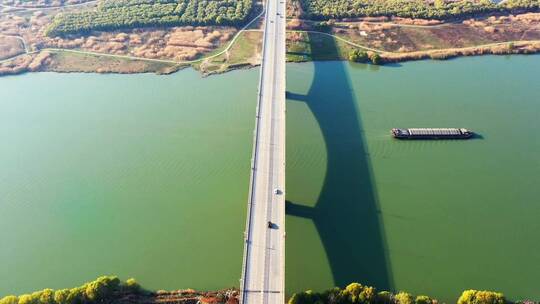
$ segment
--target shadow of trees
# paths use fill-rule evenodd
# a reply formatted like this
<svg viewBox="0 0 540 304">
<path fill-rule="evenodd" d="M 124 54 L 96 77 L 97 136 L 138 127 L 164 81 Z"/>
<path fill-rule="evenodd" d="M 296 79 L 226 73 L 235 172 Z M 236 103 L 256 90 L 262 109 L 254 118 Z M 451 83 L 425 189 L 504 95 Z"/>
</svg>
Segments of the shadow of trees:
<svg viewBox="0 0 540 304">
<path fill-rule="evenodd" d="M 373 180 L 373 176 L 359 116 L 348 73 L 343 62 L 330 65 L 320 62 L 314 62 L 314 74 L 310 88 L 306 96 L 287 91 L 288 101 L 298 101 L 306 103 L 321 129 L 327 152 L 327 162 L 325 179 L 316 204 L 309 202 L 287 202 L 286 214 L 310 219 L 314 222 L 329 261 L 335 285 L 344 286 L 351 282 L 359 282 L 388 290 L 393 288 L 391 272 L 386 253 L 386 243 L 378 207 L 377 194 Z M 326 45 L 324 49 L 333 48 L 333 52 L 338 52 L 335 40 L 330 46 Z M 311 50 L 317 53 L 318 45 L 312 45 Z M 318 54 L 314 53 L 311 58 L 319 58 Z M 311 33 L 308 40 L 315 41 Z"/>
</svg>

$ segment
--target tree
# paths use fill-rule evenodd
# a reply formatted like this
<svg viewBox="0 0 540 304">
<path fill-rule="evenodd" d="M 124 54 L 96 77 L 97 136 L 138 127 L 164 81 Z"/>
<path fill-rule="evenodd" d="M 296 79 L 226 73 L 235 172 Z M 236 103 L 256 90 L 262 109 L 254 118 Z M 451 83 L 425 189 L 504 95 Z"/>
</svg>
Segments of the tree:
<svg viewBox="0 0 540 304">
<path fill-rule="evenodd" d="M 376 299 L 377 294 L 376 293 L 376 289 L 373 287 L 369 286 L 365 286 L 361 293 L 360 292 L 359 298 L 361 303 L 374 303 Z"/>
<path fill-rule="evenodd" d="M 376 301 L 377 304 L 392 304 L 393 302 L 393 296 L 390 292 L 386 291 L 382 291 L 377 294 Z"/>
<path fill-rule="evenodd" d="M 396 294 L 394 298 L 395 298 L 397 304 L 412 304 L 414 303 L 414 299 L 412 295 L 408 293 L 404 292 L 398 292 L 400 293 Z"/>
<path fill-rule="evenodd" d="M 27 294 L 23 294 L 25 295 L 21 295 L 19 298 L 18 304 L 38 304 L 36 303 L 35 303 L 31 295 Z"/>
<path fill-rule="evenodd" d="M 501 293 L 489 291 L 466 290 L 462 294 L 458 300 L 458 304 L 505 304 L 506 300 L 503 294 Z"/>
<path fill-rule="evenodd" d="M 418 295 L 415 300 L 415 304 L 433 304 L 433 300 L 429 297 L 424 295 Z"/>
<path fill-rule="evenodd" d="M 288 303 L 289 304 L 310 304 L 319 302 L 321 300 L 319 294 L 313 292 L 313 291 L 309 290 L 304 292 L 294 294 L 290 299 Z"/>
<path fill-rule="evenodd" d="M 18 297 L 13 295 L 9 295 L 9 296 L 4 297 L 0 299 L 0 304 L 18 304 Z"/>
<path fill-rule="evenodd" d="M 368 55 L 365 51 L 356 49 L 354 50 L 352 50 L 349 54 L 349 60 L 353 62 L 366 62 L 368 59 Z"/>
<path fill-rule="evenodd" d="M 61 290 L 56 290 L 54 294 L 54 299 L 57 304 L 67 304 L 67 300 L 69 295 L 69 289 L 63 289 Z"/>
<path fill-rule="evenodd" d="M 345 297 L 349 299 L 350 303 L 360 303 L 359 294 L 363 291 L 364 287 L 361 284 L 357 283 L 352 283 L 345 287 L 344 293 Z"/>
<path fill-rule="evenodd" d="M 111 297 L 118 288 L 120 283 L 119 279 L 116 277 L 111 277 L 103 276 L 92 282 L 88 283 L 85 289 L 85 294 L 87 298 L 91 301 L 99 301 Z"/>
<path fill-rule="evenodd" d="M 69 289 L 68 295 L 67 295 L 65 304 L 81 304 L 85 302 L 85 292 L 86 285 L 80 287 Z"/>
<path fill-rule="evenodd" d="M 55 304 L 55 300 L 54 298 L 55 294 L 54 290 L 50 289 L 46 289 L 39 293 L 38 303 L 41 304 Z"/>
<path fill-rule="evenodd" d="M 131 278 L 127 280 L 125 284 L 125 288 L 127 292 L 139 293 L 142 289 L 140 285 L 134 278 Z"/>
<path fill-rule="evenodd" d="M 379 54 L 374 52 L 372 52 L 369 54 L 369 58 L 372 63 L 376 65 L 380 64 L 381 62 L 381 58 Z"/>
</svg>

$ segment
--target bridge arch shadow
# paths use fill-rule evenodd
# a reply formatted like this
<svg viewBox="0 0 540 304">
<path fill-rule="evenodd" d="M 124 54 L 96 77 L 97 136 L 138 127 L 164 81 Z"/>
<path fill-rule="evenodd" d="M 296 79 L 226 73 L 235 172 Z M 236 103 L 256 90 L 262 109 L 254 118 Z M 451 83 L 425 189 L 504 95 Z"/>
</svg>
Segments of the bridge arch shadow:
<svg viewBox="0 0 540 304">
<path fill-rule="evenodd" d="M 384 228 L 380 219 L 377 193 L 362 127 L 362 122 L 357 108 L 356 97 L 351 87 L 349 75 L 345 68 L 346 62 L 340 62 L 331 66 L 322 62 L 315 61 L 313 79 L 308 93 L 304 95 L 293 92 L 287 92 L 288 102 L 305 102 L 318 124 L 323 136 L 327 154 L 326 174 L 317 202 L 295 202 L 287 201 L 286 211 L 288 216 L 304 217 L 313 221 L 327 256 L 335 285 L 343 287 L 351 282 L 358 282 L 377 287 L 378 290 L 393 290 L 391 268 L 387 255 Z M 329 49 L 337 54 L 336 42 L 329 37 L 324 48 L 327 53 Z M 317 39 L 310 33 L 308 37 L 313 51 L 320 47 L 313 44 Z M 295 185 L 287 185 L 289 192 Z M 316 53 L 311 55 L 316 61 Z M 289 235 L 295 231 L 288 231 Z M 309 267 L 318 267 L 316 264 Z"/>
</svg>

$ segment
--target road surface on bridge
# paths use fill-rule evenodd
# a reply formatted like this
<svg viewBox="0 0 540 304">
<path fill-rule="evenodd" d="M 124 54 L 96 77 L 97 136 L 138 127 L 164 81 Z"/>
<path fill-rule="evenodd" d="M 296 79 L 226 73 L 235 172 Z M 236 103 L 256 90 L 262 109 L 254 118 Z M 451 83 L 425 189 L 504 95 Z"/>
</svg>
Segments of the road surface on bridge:
<svg viewBox="0 0 540 304">
<path fill-rule="evenodd" d="M 240 296 L 242 304 L 267 303 L 284 303 L 285 247 L 285 110 L 285 68 L 286 0 L 267 0 L 266 5 L 262 58 L 253 152 L 248 207 Z"/>
</svg>

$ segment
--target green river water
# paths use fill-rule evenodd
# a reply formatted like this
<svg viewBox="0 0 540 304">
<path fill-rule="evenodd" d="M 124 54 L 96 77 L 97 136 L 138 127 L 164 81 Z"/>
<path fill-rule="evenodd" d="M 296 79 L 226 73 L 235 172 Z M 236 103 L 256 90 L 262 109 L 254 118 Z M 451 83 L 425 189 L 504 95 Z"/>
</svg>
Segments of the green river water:
<svg viewBox="0 0 540 304">
<path fill-rule="evenodd" d="M 323 289 L 356 281 L 387 289 L 430 295 L 450 303 L 465 289 L 496 289 L 513 298 L 540 298 L 537 275 L 540 271 L 540 157 L 540 88 L 536 80 L 540 68 L 540 56 L 466 58 L 441 62 L 426 61 L 378 67 L 336 61 L 288 65 L 287 160 L 287 292 L 309 289 Z M 151 289 L 214 289 L 238 285 L 240 271 L 258 69 L 202 78 L 191 69 L 168 76 L 39 73 L 0 78 L 0 272 L 0 296 L 46 288 L 73 287 L 105 273 L 134 278 Z M 388 135 L 391 127 L 467 127 L 481 134 L 481 138 L 465 141 L 395 141 Z"/>
</svg>

